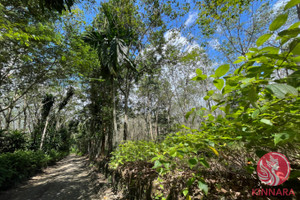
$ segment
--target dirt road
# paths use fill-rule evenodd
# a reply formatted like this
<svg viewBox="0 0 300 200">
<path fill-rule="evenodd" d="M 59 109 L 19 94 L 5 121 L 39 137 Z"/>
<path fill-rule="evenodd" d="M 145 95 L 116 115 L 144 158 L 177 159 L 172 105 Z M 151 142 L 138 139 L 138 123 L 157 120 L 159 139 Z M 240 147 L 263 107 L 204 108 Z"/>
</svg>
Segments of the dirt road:
<svg viewBox="0 0 300 200">
<path fill-rule="evenodd" d="M 99 194 L 99 189 L 104 187 L 108 184 L 103 175 L 94 173 L 90 169 L 87 165 L 87 161 L 85 157 L 81 157 L 74 155 L 69 155 L 54 166 L 46 168 L 43 173 L 33 177 L 23 185 L 19 187 L 0 193 L 0 200 L 78 200 L 84 200 L 103 199 L 103 195 Z"/>
</svg>

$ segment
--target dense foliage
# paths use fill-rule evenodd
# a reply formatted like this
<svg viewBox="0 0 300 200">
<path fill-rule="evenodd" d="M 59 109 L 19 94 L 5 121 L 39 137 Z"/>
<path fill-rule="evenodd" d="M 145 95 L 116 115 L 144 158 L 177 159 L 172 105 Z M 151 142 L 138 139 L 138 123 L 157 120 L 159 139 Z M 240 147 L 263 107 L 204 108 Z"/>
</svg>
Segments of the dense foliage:
<svg viewBox="0 0 300 200">
<path fill-rule="evenodd" d="M 23 151 L 19 150 L 12 153 L 2 153 L 0 156 L 0 190 L 5 189 L 14 185 L 38 172 L 43 168 L 50 164 L 52 164 L 66 156 L 66 153 L 63 153 L 52 150 L 49 154 L 45 154 L 41 151 Z"/>
<path fill-rule="evenodd" d="M 104 170 L 109 164 L 110 178 L 114 184 L 120 180 L 128 199 L 210 199 L 233 198 L 250 199 L 251 187 L 262 187 L 255 172 L 257 160 L 266 152 L 277 151 L 287 156 L 292 168 L 291 175 L 285 186 L 299 183 L 300 123 L 299 106 L 300 74 L 299 70 L 300 56 L 300 0 L 283 1 L 279 0 L 202 0 L 198 1 L 120 0 L 97 1 L 51 0 L 12 0 L 0 2 L 0 189 L 4 189 L 32 175 L 46 166 L 66 156 L 72 146 L 72 151 L 86 155 L 93 161 L 105 164 Z M 231 179 L 236 185 L 226 183 Z"/>
<path fill-rule="evenodd" d="M 217 68 L 214 74 L 209 77 L 199 69 L 195 70 L 197 74 L 192 80 L 200 82 L 213 77 L 213 83 L 217 89 L 208 91 L 205 100 L 212 99 L 218 103 L 204 114 L 205 107 L 199 110 L 194 108 L 186 114 L 187 119 L 194 114 L 206 119 L 201 125 L 199 129 L 192 129 L 182 125 L 183 130 L 175 134 L 170 135 L 160 143 L 146 142 L 139 141 L 122 144 L 113 154 L 110 166 L 116 168 L 130 162 L 144 161 L 153 163 L 153 168 L 159 172 L 158 180 L 163 184 L 167 182 L 165 174 L 173 174 L 179 171 L 186 172 L 191 169 L 194 177 L 186 177 L 186 184 L 181 193 L 189 199 L 194 195 L 189 193 L 194 182 L 197 181 L 198 186 L 207 196 L 208 192 L 208 185 L 203 181 L 202 170 L 210 167 L 208 160 L 212 161 L 211 157 L 219 157 L 220 152 L 228 153 L 228 148 L 233 150 L 238 146 L 244 146 L 238 151 L 247 152 L 248 160 L 254 162 L 246 167 L 245 162 L 242 167 L 251 174 L 255 171 L 257 159 L 269 151 L 283 151 L 293 164 L 296 161 L 294 155 L 299 153 L 300 135 L 300 121 L 299 108 L 300 104 L 299 91 L 300 87 L 299 72 L 299 36 L 299 21 L 279 33 L 274 32 L 286 23 L 288 13 L 278 16 L 271 24 L 269 28 L 271 33 L 260 37 L 256 42 L 257 48 L 251 48 L 249 52 L 234 62 L 243 64 L 231 74 L 227 74 L 231 66 L 225 64 Z M 279 48 L 268 46 L 260 48 L 274 33 L 280 44 Z M 281 77 L 276 75 L 278 71 L 291 72 L 289 76 Z M 156 193 L 157 197 L 168 198 L 172 195 L 170 190 L 169 194 Z M 218 109 L 224 112 L 214 117 L 213 112 Z M 292 175 L 300 172 L 295 170 L 290 177 L 296 178 Z M 219 163 L 227 166 L 228 162 Z M 291 7 L 287 5 L 285 11 Z"/>
</svg>

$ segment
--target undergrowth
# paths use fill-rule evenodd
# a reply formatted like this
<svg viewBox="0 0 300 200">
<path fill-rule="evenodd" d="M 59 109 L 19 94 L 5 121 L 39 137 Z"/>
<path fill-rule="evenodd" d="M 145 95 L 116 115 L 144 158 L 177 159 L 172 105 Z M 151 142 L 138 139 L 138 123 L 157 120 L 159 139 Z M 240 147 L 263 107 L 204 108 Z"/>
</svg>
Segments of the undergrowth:
<svg viewBox="0 0 300 200">
<path fill-rule="evenodd" d="M 4 153 L 0 154 L 0 189 L 6 189 L 35 174 L 48 165 L 51 165 L 58 161 L 67 155 L 69 153 L 63 152 L 58 152 L 52 149 L 47 155 L 41 151 L 28 151 L 18 150 L 14 152 Z"/>
<path fill-rule="evenodd" d="M 234 63 L 240 63 L 240 67 L 229 75 L 230 65 L 221 65 L 210 78 L 199 69 L 195 70 L 197 75 L 192 80 L 200 82 L 208 79 L 214 82 L 216 90 L 208 91 L 204 99 L 216 102 L 210 109 L 202 108 L 198 109 L 194 108 L 186 114 L 186 119 L 192 116 L 204 119 L 197 130 L 182 125 L 182 131 L 168 136 L 162 142 L 156 143 L 149 141 L 128 141 L 120 145 L 112 154 L 110 165 L 111 169 L 124 169 L 126 175 L 132 180 L 143 179 L 143 173 L 147 167 L 138 167 L 138 165 L 149 166 L 156 170 L 157 174 L 154 184 L 152 198 L 159 199 L 172 199 L 177 198 L 192 199 L 200 199 L 205 196 L 209 199 L 217 198 L 212 195 L 208 196 L 209 189 L 225 193 L 237 188 L 230 198 L 250 198 L 249 194 L 250 188 L 246 189 L 245 195 L 241 194 L 243 187 L 257 187 L 261 186 L 255 171 L 258 159 L 268 152 L 275 151 L 285 154 L 291 163 L 292 169 L 289 181 L 298 180 L 300 165 L 299 161 L 300 133 L 300 116 L 299 112 L 300 102 L 299 92 L 300 88 L 299 71 L 300 52 L 299 21 L 280 33 L 275 31 L 285 24 L 288 12 L 279 15 L 270 26 L 270 33 L 262 36 L 256 42 L 257 46 L 244 55 L 238 58 Z M 276 37 L 280 47 L 261 47 L 272 35 Z M 237 185 L 231 183 L 231 188 L 224 189 L 224 179 L 236 181 Z M 286 77 L 275 76 L 279 71 L 288 72 Z M 131 172 L 126 173 L 124 166 Z M 216 110 L 219 115 L 213 115 Z"/>
</svg>

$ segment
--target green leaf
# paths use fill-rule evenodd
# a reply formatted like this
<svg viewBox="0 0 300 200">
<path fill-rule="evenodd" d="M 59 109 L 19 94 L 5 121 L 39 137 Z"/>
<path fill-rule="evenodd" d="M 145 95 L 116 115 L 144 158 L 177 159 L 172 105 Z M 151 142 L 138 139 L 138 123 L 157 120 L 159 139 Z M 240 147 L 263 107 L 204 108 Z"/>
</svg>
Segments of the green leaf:
<svg viewBox="0 0 300 200">
<path fill-rule="evenodd" d="M 282 14 L 278 16 L 277 17 L 270 25 L 269 28 L 270 31 L 274 31 L 278 29 L 286 23 L 288 16 L 288 14 L 286 13 L 284 14 Z"/>
<path fill-rule="evenodd" d="M 233 62 L 233 64 L 237 64 L 243 62 L 245 60 L 237 60 Z"/>
<path fill-rule="evenodd" d="M 206 79 L 207 77 L 208 76 L 203 74 L 201 75 L 198 74 L 197 76 L 192 78 L 191 80 L 196 81 L 201 81 Z"/>
<path fill-rule="evenodd" d="M 195 177 L 193 177 L 189 179 L 187 183 L 187 186 L 190 187 L 195 181 Z"/>
<path fill-rule="evenodd" d="M 300 22 L 297 22 L 295 23 L 289 27 L 289 31 L 291 29 L 298 28 L 300 26 Z"/>
<path fill-rule="evenodd" d="M 261 122 L 268 125 L 273 126 L 273 123 L 269 120 L 264 118 L 260 120 Z"/>
<path fill-rule="evenodd" d="M 261 36 L 257 39 L 256 44 L 258 47 L 264 44 L 272 35 L 273 34 L 265 34 Z"/>
<path fill-rule="evenodd" d="M 213 80 L 213 82 L 214 86 L 215 85 L 217 89 L 222 90 L 222 89 L 224 85 L 224 80 L 222 79 L 217 79 Z"/>
<path fill-rule="evenodd" d="M 221 77 L 226 74 L 229 70 L 230 69 L 230 65 L 229 64 L 225 64 L 220 66 L 219 66 L 216 71 L 215 74 L 217 77 Z"/>
<path fill-rule="evenodd" d="M 252 104 L 253 103 L 257 101 L 258 94 L 257 96 L 257 94 L 256 87 L 251 87 L 250 91 L 248 93 L 248 97 Z"/>
<path fill-rule="evenodd" d="M 212 99 L 217 102 L 221 102 L 219 101 L 223 100 L 223 95 L 221 94 L 216 93 L 212 95 Z"/>
<path fill-rule="evenodd" d="M 189 159 L 188 161 L 190 168 L 192 168 L 199 162 L 194 158 Z"/>
<path fill-rule="evenodd" d="M 213 94 L 214 94 L 214 90 L 211 90 L 207 92 L 207 95 L 210 96 Z"/>
<path fill-rule="evenodd" d="M 251 165 L 246 166 L 245 168 L 249 174 L 252 174 L 255 170 L 255 168 Z"/>
<path fill-rule="evenodd" d="M 290 137 L 288 133 L 276 133 L 274 137 L 274 143 L 276 146 L 279 142 L 284 141 L 289 139 Z"/>
<path fill-rule="evenodd" d="M 290 29 L 279 32 L 278 35 L 282 37 L 286 36 L 290 36 L 295 37 L 300 33 L 300 28 L 293 28 L 295 29 Z"/>
<path fill-rule="evenodd" d="M 212 106 L 211 110 L 212 112 L 216 110 L 218 107 L 219 106 L 215 105 L 213 106 Z"/>
<path fill-rule="evenodd" d="M 203 158 L 202 157 L 199 161 L 199 163 L 203 165 L 204 167 L 209 168 L 210 166 L 208 162 Z"/>
<path fill-rule="evenodd" d="M 250 52 L 251 51 L 257 52 L 259 50 L 256 48 L 249 48 Z"/>
<path fill-rule="evenodd" d="M 187 112 L 185 116 L 186 119 L 188 119 L 191 114 L 195 111 L 195 108 L 192 108 L 191 111 Z"/>
<path fill-rule="evenodd" d="M 231 86 L 228 84 L 226 84 L 224 88 L 222 90 L 222 94 L 224 95 L 234 90 L 235 88 Z"/>
<path fill-rule="evenodd" d="M 293 54 L 295 54 L 299 53 L 299 45 L 300 41 L 297 37 L 297 39 L 295 39 L 289 44 L 289 48 L 292 53 L 293 51 Z"/>
<path fill-rule="evenodd" d="M 186 188 L 182 191 L 184 195 L 185 197 L 188 193 L 188 189 Z"/>
<path fill-rule="evenodd" d="M 283 84 L 271 84 L 273 85 L 268 85 L 266 88 L 270 90 L 276 97 L 281 99 L 284 98 L 287 93 L 289 93 L 297 96 L 298 94 L 298 93 L 297 89 L 289 85 Z"/>
<path fill-rule="evenodd" d="M 284 10 L 286 10 L 297 5 L 298 4 L 300 4 L 300 0 L 292 0 L 288 2 L 284 8 Z"/>
<path fill-rule="evenodd" d="M 257 117 L 260 113 L 260 111 L 261 110 L 257 109 L 252 113 L 252 117 L 253 119 L 257 118 Z"/>
<path fill-rule="evenodd" d="M 300 43 L 299 43 L 293 48 L 292 53 L 295 55 L 300 55 Z"/>
<path fill-rule="evenodd" d="M 300 85 L 300 70 L 296 71 L 291 74 L 287 77 L 287 84 L 288 84 L 294 87 L 299 87 Z M 300 63 L 300 56 L 298 56 L 299 61 Z"/>
<path fill-rule="evenodd" d="M 197 68 L 196 70 L 196 74 L 199 76 L 203 74 L 202 70 Z"/>
<path fill-rule="evenodd" d="M 260 50 L 262 52 L 266 52 L 272 54 L 278 54 L 279 50 L 279 48 L 271 47 L 265 47 Z"/>
<path fill-rule="evenodd" d="M 198 188 L 204 192 L 206 196 L 208 193 L 208 185 L 204 182 L 202 181 L 198 181 Z"/>
<path fill-rule="evenodd" d="M 162 166 L 162 163 L 158 160 L 156 160 L 153 167 L 154 169 Z"/>
<path fill-rule="evenodd" d="M 207 100 L 211 97 L 210 96 L 206 96 L 202 99 Z"/>
</svg>

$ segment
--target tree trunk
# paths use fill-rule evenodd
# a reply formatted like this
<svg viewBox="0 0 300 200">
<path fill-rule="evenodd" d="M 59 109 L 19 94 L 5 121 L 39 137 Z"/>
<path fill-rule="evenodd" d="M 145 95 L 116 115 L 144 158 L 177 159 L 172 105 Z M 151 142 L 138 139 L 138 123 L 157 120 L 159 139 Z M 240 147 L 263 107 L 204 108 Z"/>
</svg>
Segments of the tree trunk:
<svg viewBox="0 0 300 200">
<path fill-rule="evenodd" d="M 158 139 L 159 133 L 158 119 L 158 110 L 156 113 L 156 120 L 155 118 L 156 122 L 155 120 L 156 132 L 156 141 Z"/>
<path fill-rule="evenodd" d="M 7 115 L 5 117 L 6 124 L 5 128 L 7 131 L 10 127 L 11 120 L 12 108 L 9 108 L 7 112 Z"/>
<path fill-rule="evenodd" d="M 126 90 L 127 95 L 126 93 L 125 96 L 125 101 L 124 116 L 124 133 L 123 140 L 127 140 L 128 134 L 128 94 Z"/>
<path fill-rule="evenodd" d="M 117 131 L 116 115 L 116 111 L 115 94 L 115 86 L 114 79 L 112 76 L 111 80 L 112 90 L 112 121 L 110 130 L 108 136 L 108 150 L 107 155 L 109 156 L 113 149 L 113 137 L 116 135 Z"/>
<path fill-rule="evenodd" d="M 298 18 L 300 21 L 300 4 L 298 4 L 296 5 Z"/>
<path fill-rule="evenodd" d="M 23 128 L 23 132 L 26 132 L 27 116 L 26 109 L 25 107 L 24 112 L 24 117 Z"/>
<path fill-rule="evenodd" d="M 103 132 L 103 133 L 101 137 L 101 154 L 100 152 L 101 156 L 103 156 L 105 155 L 105 138 L 106 132 L 104 127 Z"/>
<path fill-rule="evenodd" d="M 43 144 L 45 139 L 47 127 L 49 122 L 49 116 L 48 116 L 46 121 L 45 124 L 42 135 L 40 146 L 40 150 L 42 150 Z"/>
<path fill-rule="evenodd" d="M 21 128 L 21 124 L 22 118 L 20 113 L 18 123 L 18 130 L 22 129 Z"/>
<path fill-rule="evenodd" d="M 149 128 L 149 133 L 151 137 L 151 140 L 154 140 L 153 132 L 152 127 L 151 113 L 148 113 Z"/>
</svg>

